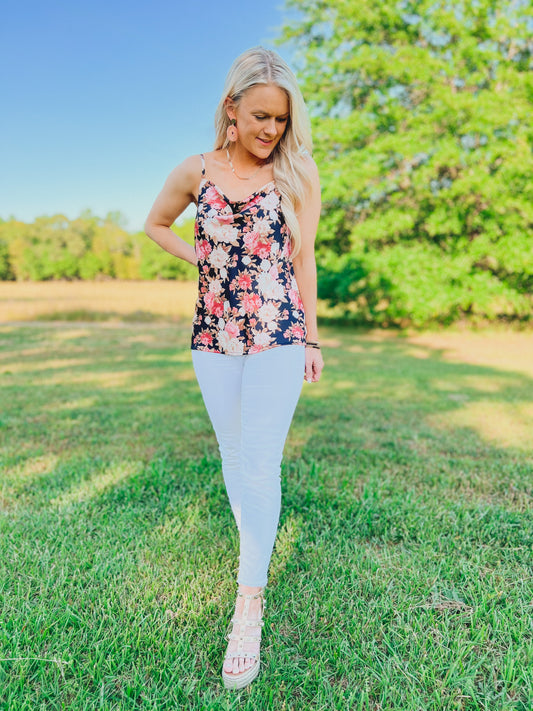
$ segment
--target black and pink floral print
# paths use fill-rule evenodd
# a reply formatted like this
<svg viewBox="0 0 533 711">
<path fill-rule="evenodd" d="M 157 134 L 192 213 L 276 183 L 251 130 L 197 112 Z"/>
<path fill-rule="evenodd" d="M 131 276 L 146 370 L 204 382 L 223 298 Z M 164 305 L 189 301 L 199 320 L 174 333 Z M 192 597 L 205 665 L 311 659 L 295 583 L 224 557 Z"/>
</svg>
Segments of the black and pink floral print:
<svg viewBox="0 0 533 711">
<path fill-rule="evenodd" d="M 200 184 L 195 230 L 195 248 L 198 259 L 199 280 L 191 343 L 191 349 L 238 355 L 258 352 L 265 349 L 284 344 L 305 344 L 306 335 L 305 314 L 290 258 L 291 252 L 290 234 L 281 210 L 281 198 L 273 180 L 241 202 L 230 201 L 213 182 L 204 177 Z"/>
</svg>

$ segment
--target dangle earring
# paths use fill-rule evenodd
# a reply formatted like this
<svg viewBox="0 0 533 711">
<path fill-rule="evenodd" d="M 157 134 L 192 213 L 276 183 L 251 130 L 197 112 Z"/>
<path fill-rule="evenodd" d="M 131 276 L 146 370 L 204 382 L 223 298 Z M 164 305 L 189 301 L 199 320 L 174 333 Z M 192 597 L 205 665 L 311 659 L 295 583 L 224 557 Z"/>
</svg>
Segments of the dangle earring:
<svg viewBox="0 0 533 711">
<path fill-rule="evenodd" d="M 230 142 L 236 142 L 238 134 L 237 133 L 236 123 L 236 119 L 231 119 L 230 124 L 227 129 L 227 137 Z"/>
</svg>

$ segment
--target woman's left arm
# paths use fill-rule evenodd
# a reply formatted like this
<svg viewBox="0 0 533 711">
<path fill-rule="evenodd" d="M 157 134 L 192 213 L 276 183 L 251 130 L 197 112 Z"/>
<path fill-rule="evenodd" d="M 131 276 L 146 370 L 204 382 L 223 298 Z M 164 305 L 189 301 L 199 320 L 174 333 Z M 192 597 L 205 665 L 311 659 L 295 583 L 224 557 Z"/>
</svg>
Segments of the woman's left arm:
<svg viewBox="0 0 533 711">
<path fill-rule="evenodd" d="M 300 210 L 298 218 L 302 242 L 300 252 L 292 259 L 294 272 L 300 294 L 304 307 L 307 336 L 308 341 L 318 342 L 317 311 L 317 278 L 315 254 L 315 242 L 321 208 L 321 194 L 318 170 L 314 160 L 309 156 L 308 161 L 311 186 L 307 193 L 305 201 Z M 321 350 L 311 347 L 305 347 L 305 379 L 309 382 L 318 382 L 324 365 Z"/>
</svg>

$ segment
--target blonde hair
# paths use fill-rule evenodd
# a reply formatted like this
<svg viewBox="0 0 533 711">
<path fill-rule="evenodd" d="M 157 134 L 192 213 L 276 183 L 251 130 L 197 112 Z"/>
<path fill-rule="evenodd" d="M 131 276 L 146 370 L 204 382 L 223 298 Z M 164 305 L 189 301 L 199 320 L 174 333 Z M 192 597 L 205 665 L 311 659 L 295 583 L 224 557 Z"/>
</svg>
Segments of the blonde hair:
<svg viewBox="0 0 533 711">
<path fill-rule="evenodd" d="M 301 248 L 301 233 L 297 215 L 304 201 L 306 189 L 311 183 L 305 163 L 305 158 L 312 153 L 312 144 L 310 122 L 305 103 L 294 74 L 282 58 L 273 51 L 260 47 L 254 47 L 241 54 L 233 63 L 226 78 L 223 94 L 215 113 L 215 129 L 216 133 L 215 150 L 223 149 L 228 146 L 227 129 L 230 123 L 224 102 L 229 97 L 237 106 L 246 91 L 254 86 L 262 84 L 273 84 L 285 91 L 288 97 L 290 114 L 284 134 L 272 152 L 273 172 L 277 187 L 281 196 L 281 207 L 292 241 L 291 257 L 296 256 Z"/>
</svg>

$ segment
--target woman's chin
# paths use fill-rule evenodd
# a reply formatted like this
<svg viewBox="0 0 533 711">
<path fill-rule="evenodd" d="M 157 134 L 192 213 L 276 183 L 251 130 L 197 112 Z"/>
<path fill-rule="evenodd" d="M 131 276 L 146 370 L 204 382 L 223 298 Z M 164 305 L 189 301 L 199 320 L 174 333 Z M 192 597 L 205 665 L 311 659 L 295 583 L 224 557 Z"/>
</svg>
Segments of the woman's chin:
<svg viewBox="0 0 533 711">
<path fill-rule="evenodd" d="M 255 149 L 248 151 L 257 158 L 261 160 L 265 160 L 269 158 L 274 148 L 269 146 L 268 148 L 263 148 L 253 147 Z"/>
</svg>

